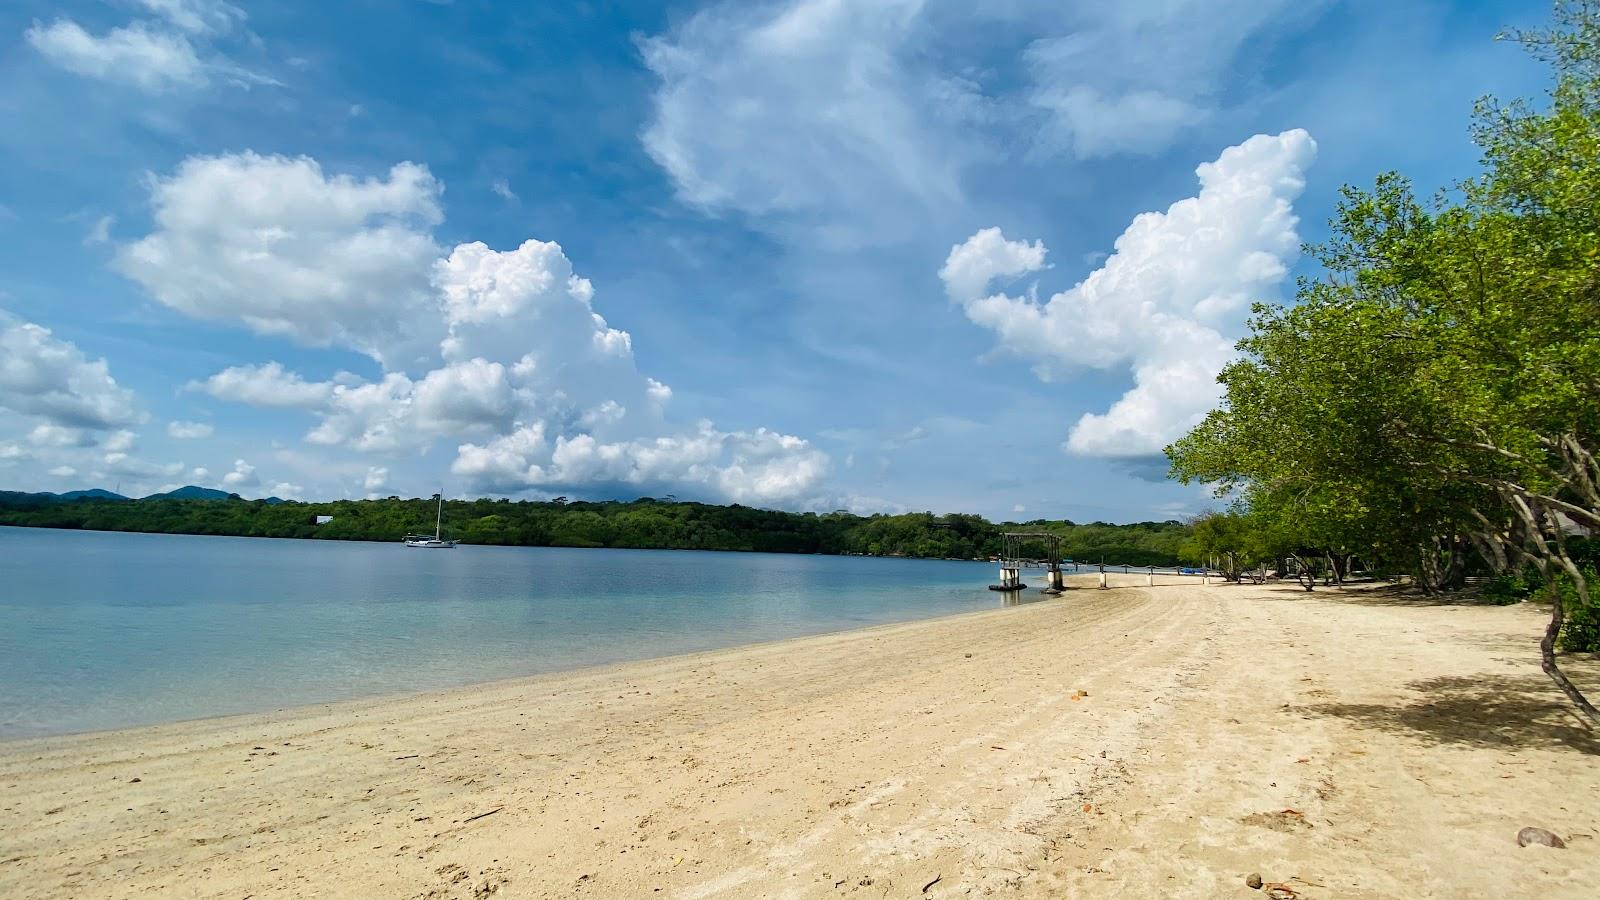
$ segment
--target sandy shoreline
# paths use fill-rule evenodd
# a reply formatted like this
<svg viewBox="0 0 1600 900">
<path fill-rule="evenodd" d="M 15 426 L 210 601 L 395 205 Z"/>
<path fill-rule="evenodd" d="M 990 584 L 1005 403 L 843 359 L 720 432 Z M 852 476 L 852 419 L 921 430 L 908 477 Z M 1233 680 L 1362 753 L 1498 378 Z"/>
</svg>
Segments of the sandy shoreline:
<svg viewBox="0 0 1600 900">
<path fill-rule="evenodd" d="M 1242 883 L 1250 871 L 1309 896 L 1581 897 L 1600 882 L 1600 740 L 1581 729 L 1536 668 L 1537 609 L 1432 606 L 1348 592 L 1186 585 L 1073 592 L 1059 601 L 384 700 L 350 701 L 301 710 L 0 744 L 0 896 L 679 896 L 1263 896 Z M 1513 836 L 1522 825 L 1542 825 L 1569 839 L 1569 849 L 1517 848 Z M 1600 690 L 1600 665 L 1569 663 L 1590 690 Z"/>
</svg>

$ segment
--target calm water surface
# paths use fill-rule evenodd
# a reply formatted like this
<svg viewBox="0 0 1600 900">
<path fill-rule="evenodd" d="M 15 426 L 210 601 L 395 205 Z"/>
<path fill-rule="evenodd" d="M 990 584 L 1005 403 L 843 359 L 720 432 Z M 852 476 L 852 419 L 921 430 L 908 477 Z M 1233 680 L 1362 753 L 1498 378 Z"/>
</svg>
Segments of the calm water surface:
<svg viewBox="0 0 1600 900">
<path fill-rule="evenodd" d="M 702 552 L 469 547 L 430 551 L 385 544 L 80 532 L 0 527 L 0 738 L 95 730 L 441 687 L 983 609 L 1002 602 L 985 587 L 995 573 L 987 563 Z"/>
</svg>

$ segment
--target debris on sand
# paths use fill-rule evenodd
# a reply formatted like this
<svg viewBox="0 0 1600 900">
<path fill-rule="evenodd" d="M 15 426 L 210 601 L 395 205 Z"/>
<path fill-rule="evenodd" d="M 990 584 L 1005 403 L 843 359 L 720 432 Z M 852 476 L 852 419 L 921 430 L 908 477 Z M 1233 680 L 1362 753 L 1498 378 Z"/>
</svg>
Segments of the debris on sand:
<svg viewBox="0 0 1600 900">
<path fill-rule="evenodd" d="M 1239 820 L 1244 824 L 1280 832 L 1291 832 L 1300 828 L 1308 828 L 1313 827 L 1301 811 L 1291 808 L 1285 808 L 1279 811 L 1255 813 L 1245 816 Z"/>
<path fill-rule="evenodd" d="M 1519 846 L 1524 847 L 1535 844 L 1558 849 L 1565 849 L 1566 842 L 1549 830 L 1532 826 L 1522 828 L 1517 834 L 1517 842 Z"/>
<path fill-rule="evenodd" d="M 1249 888 L 1259 890 L 1263 885 L 1263 879 L 1259 873 L 1251 873 L 1245 879 L 1245 883 Z"/>
</svg>

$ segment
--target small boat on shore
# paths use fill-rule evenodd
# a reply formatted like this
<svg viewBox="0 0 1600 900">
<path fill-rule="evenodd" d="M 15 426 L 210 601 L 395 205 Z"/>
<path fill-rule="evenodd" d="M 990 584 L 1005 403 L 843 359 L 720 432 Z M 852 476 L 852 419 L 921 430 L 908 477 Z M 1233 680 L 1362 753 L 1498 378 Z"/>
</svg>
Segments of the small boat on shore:
<svg viewBox="0 0 1600 900">
<path fill-rule="evenodd" d="M 436 529 L 434 535 L 407 535 L 404 539 L 404 545 L 409 548 L 438 549 L 447 549 L 454 548 L 457 542 L 452 539 L 448 540 L 442 538 L 442 506 L 443 500 L 442 493 L 435 495 L 438 499 L 438 506 L 436 516 Z"/>
</svg>

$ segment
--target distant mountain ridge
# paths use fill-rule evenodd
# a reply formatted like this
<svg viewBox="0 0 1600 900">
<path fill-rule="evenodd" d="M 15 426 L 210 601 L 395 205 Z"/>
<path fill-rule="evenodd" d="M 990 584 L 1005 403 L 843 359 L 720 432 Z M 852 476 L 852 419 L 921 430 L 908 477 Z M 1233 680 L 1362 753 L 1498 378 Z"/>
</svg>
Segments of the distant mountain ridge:
<svg viewBox="0 0 1600 900">
<path fill-rule="evenodd" d="M 135 499 L 118 493 L 100 488 L 62 492 L 34 492 L 0 491 L 0 503 L 22 506 L 35 506 L 84 500 L 115 501 L 131 501 Z M 148 495 L 140 500 L 216 500 L 243 499 L 236 494 L 221 490 L 193 485 L 188 485 L 170 491 Z M 286 502 L 276 497 L 267 497 L 264 502 L 275 504 Z"/>
<path fill-rule="evenodd" d="M 98 488 L 93 489 L 69 491 L 56 495 L 63 500 L 92 499 L 111 500 L 125 500 L 130 498 L 115 492 Z"/>
<path fill-rule="evenodd" d="M 90 489 L 71 491 L 59 494 L 52 492 L 34 492 L 0 491 L 0 503 L 18 506 L 37 506 L 82 500 L 127 500 L 131 498 L 103 489 Z"/>
<path fill-rule="evenodd" d="M 224 500 L 237 496 L 225 491 L 193 485 L 189 485 L 166 492 L 154 494 L 141 498 L 146 500 L 157 499 L 216 500 Z"/>
</svg>

